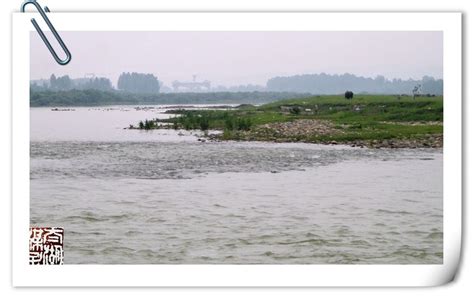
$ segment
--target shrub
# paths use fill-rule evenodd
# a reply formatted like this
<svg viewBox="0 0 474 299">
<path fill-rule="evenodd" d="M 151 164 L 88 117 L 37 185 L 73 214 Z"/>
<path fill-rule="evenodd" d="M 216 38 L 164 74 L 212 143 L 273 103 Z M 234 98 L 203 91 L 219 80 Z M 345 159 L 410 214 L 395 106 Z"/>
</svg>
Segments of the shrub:
<svg viewBox="0 0 474 299">
<path fill-rule="evenodd" d="M 251 120 L 248 118 L 238 118 L 237 123 L 237 129 L 240 130 L 250 130 L 251 124 Z"/>
<path fill-rule="evenodd" d="M 206 117 L 201 117 L 199 122 L 199 126 L 202 131 L 205 131 L 209 129 L 209 119 Z"/>
<path fill-rule="evenodd" d="M 156 126 L 154 122 L 152 120 L 148 121 L 150 120 L 145 120 L 144 127 L 145 130 L 149 130 L 154 128 Z"/>
<path fill-rule="evenodd" d="M 229 118 L 226 118 L 224 123 L 225 127 L 226 130 L 230 130 L 230 131 L 234 130 L 235 126 L 233 119 Z"/>
<path fill-rule="evenodd" d="M 175 119 L 172 124 L 172 126 L 174 130 L 178 130 L 179 126 L 177 121 Z"/>
</svg>

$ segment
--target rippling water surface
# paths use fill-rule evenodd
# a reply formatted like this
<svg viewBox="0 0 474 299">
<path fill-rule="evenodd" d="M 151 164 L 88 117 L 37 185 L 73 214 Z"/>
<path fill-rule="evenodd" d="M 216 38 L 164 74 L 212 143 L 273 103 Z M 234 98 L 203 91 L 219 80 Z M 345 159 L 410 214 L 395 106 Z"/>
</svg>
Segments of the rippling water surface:
<svg viewBox="0 0 474 299">
<path fill-rule="evenodd" d="M 153 107 L 145 110 L 132 107 L 114 108 L 77 108 L 73 111 L 54 111 L 42 108 L 31 108 L 31 225 L 65 227 L 65 263 L 146 264 L 174 263 L 275 264 L 315 263 L 408 264 L 443 263 L 442 194 L 442 151 L 429 149 L 379 150 L 305 144 L 285 144 L 238 142 L 198 142 L 195 133 L 160 130 L 149 132 L 122 129 L 145 118 L 163 117 L 163 107 Z"/>
</svg>

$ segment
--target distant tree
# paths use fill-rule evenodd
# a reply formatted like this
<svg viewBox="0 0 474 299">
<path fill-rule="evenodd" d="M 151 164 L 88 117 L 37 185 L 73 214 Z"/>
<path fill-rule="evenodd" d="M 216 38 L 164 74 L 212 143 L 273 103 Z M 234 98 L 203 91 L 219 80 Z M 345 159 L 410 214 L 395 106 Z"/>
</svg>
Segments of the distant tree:
<svg viewBox="0 0 474 299">
<path fill-rule="evenodd" d="M 160 83 L 157 78 L 153 74 L 135 73 L 136 72 L 130 73 L 122 73 L 118 79 L 117 88 L 121 90 L 133 93 L 145 93 L 152 94 L 159 93 L 160 89 Z"/>
<path fill-rule="evenodd" d="M 51 86 L 55 86 L 56 82 L 56 76 L 53 74 L 51 74 L 50 79 L 50 85 L 49 83 L 50 88 L 54 88 Z"/>
<path fill-rule="evenodd" d="M 56 77 L 53 73 L 50 78 L 50 88 L 54 90 L 59 90 L 63 91 L 72 89 L 73 87 L 73 83 L 69 76 L 67 75 L 60 77 Z"/>
<path fill-rule="evenodd" d="M 421 86 L 422 85 L 418 84 L 415 86 L 414 87 L 412 91 L 412 96 L 414 100 L 416 96 L 419 96 L 421 90 Z"/>
<path fill-rule="evenodd" d="M 344 95 L 346 99 L 350 100 L 351 99 L 352 99 L 354 95 L 352 91 L 346 91 Z"/>
<path fill-rule="evenodd" d="M 424 76 L 426 77 L 423 77 L 421 89 L 422 89 L 424 93 L 438 94 L 439 95 L 443 94 L 443 80 L 439 79 L 437 80 L 432 77 Z"/>
<path fill-rule="evenodd" d="M 30 81 L 30 92 L 37 91 L 41 90 L 40 89 L 39 85 L 36 83 L 31 83 Z"/>
<path fill-rule="evenodd" d="M 94 89 L 106 91 L 111 90 L 113 89 L 111 81 L 107 78 L 99 77 L 101 78 L 95 77 L 97 78 L 90 79 L 84 82 L 78 84 L 76 83 L 78 89 Z"/>
</svg>

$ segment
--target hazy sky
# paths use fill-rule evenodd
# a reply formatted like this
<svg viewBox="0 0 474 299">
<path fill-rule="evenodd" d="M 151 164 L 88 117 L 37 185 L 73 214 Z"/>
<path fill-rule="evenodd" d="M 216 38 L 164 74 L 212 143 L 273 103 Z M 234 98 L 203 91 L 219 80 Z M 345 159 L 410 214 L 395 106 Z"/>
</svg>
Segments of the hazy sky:
<svg viewBox="0 0 474 299">
<path fill-rule="evenodd" d="M 72 55 L 72 61 L 66 66 L 60 66 L 53 59 L 36 32 L 31 31 L 31 79 L 49 78 L 52 73 L 79 78 L 89 73 L 110 78 L 115 86 L 120 72 L 139 72 L 152 73 L 169 86 L 173 80 L 191 81 L 193 73 L 197 75 L 197 80 L 210 80 L 213 86 L 221 85 L 256 84 L 264 85 L 270 77 L 325 72 L 331 74 L 353 73 L 357 75 L 374 77 L 379 74 L 389 78 L 418 79 L 425 75 L 442 78 L 443 70 L 443 59 L 442 32 L 71 32 L 60 32 Z"/>
</svg>

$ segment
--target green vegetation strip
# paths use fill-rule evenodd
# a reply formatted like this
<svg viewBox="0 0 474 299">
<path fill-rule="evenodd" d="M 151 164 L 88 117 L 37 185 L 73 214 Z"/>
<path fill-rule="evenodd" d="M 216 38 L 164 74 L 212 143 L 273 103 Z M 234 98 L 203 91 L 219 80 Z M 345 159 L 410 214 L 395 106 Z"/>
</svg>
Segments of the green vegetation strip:
<svg viewBox="0 0 474 299">
<path fill-rule="evenodd" d="M 379 95 L 357 95 L 349 101 L 342 96 L 317 96 L 299 99 L 283 100 L 259 106 L 246 105 L 235 109 L 225 110 L 185 110 L 169 111 L 177 116 L 165 121 L 171 123 L 171 127 L 176 129 L 197 130 L 205 131 L 210 129 L 223 130 L 223 134 L 215 138 L 231 140 L 252 140 L 291 141 L 325 143 L 346 143 L 364 146 L 390 145 L 390 147 L 442 147 L 443 119 L 443 97 L 419 97 Z M 279 126 L 282 122 L 290 125 Z"/>
</svg>

